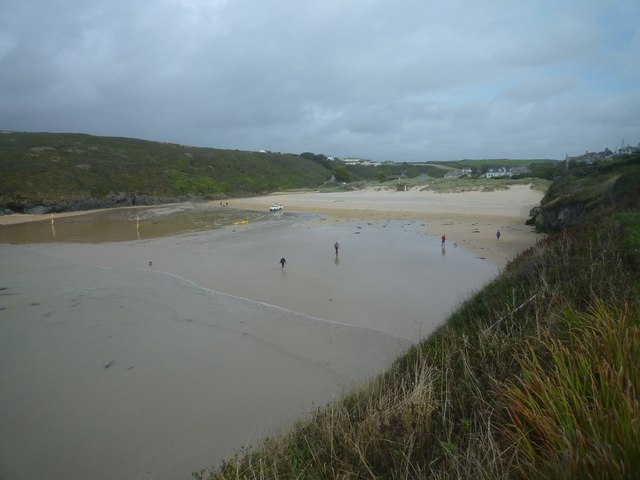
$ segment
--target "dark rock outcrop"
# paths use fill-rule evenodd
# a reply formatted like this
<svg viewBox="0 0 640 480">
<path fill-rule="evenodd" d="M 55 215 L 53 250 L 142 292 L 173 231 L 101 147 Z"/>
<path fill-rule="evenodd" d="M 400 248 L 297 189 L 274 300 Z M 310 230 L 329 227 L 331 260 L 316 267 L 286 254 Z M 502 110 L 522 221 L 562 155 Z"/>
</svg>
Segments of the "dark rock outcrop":
<svg viewBox="0 0 640 480">
<path fill-rule="evenodd" d="M 555 206 L 547 207 L 543 207 L 540 211 L 538 218 L 539 225 L 545 229 L 550 230 L 558 230 L 575 224 L 580 222 L 585 214 L 586 208 L 585 203 L 579 202 L 573 202 L 575 203 L 562 204 Z"/>
<path fill-rule="evenodd" d="M 529 217 L 526 221 L 525 224 L 531 226 L 536 225 L 537 220 L 540 212 L 540 207 L 538 206 L 533 208 L 532 208 L 529 213 Z"/>
<path fill-rule="evenodd" d="M 53 210 L 53 206 L 37 205 L 33 206 L 33 207 L 26 209 L 24 213 L 31 214 L 48 214 L 52 212 Z"/>
<path fill-rule="evenodd" d="M 143 206 L 192 201 L 200 201 L 212 199 L 207 197 L 188 195 L 173 197 L 158 195 L 149 195 L 134 193 L 112 192 L 103 198 L 87 197 L 68 200 L 24 200 L 16 199 L 9 201 L 0 202 L 0 215 L 6 215 L 15 213 L 38 214 L 46 214 L 54 212 L 82 211 L 96 209 L 111 208 L 127 206 Z"/>
</svg>

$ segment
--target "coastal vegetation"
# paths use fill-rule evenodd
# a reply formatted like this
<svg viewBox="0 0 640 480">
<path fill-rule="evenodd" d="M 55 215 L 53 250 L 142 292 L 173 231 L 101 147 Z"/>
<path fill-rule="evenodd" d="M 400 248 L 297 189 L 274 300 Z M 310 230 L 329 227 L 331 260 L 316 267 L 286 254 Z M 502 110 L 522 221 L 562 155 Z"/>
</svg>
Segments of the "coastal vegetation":
<svg viewBox="0 0 640 480">
<path fill-rule="evenodd" d="M 527 167 L 530 176 L 548 180 L 562 173 L 560 162 L 536 160 L 472 160 L 413 164 L 386 162 L 378 165 L 348 164 L 339 159 L 309 152 L 294 154 L 264 151 L 254 152 L 192 147 L 183 145 L 126 138 L 104 137 L 79 134 L 62 134 L 1 131 L 0 139 L 0 213 L 44 213 L 120 206 L 157 204 L 188 200 L 217 199 L 265 194 L 276 191 L 299 189 L 360 188 L 367 185 L 386 186 L 396 188 L 400 185 L 421 185 L 441 191 L 453 191 L 501 188 L 506 185 L 507 179 L 495 179 L 487 183 L 476 178 L 451 182 L 439 182 L 447 173 L 466 167 L 473 169 L 475 178 L 490 166 Z"/>
<path fill-rule="evenodd" d="M 464 302 L 445 324 L 398 359 L 388 371 L 335 402 L 318 408 L 288 431 L 242 451 L 210 471 L 194 472 L 196 479 L 357 478 L 386 478 L 407 479 L 430 478 L 636 478 L 640 465 L 640 233 L 639 156 L 630 157 L 593 166 L 577 164 L 551 186 L 541 205 L 541 213 L 583 206 L 563 224 L 538 218 L 539 226 L 548 230 L 545 238 L 510 262 L 498 277 Z"/>
<path fill-rule="evenodd" d="M 353 190 L 368 188 L 395 190 L 414 189 L 444 193 L 456 193 L 468 191 L 487 191 L 506 190 L 515 185 L 526 185 L 546 193 L 552 181 L 541 178 L 513 178 L 493 179 L 464 177 L 455 179 L 437 178 L 430 178 L 426 179 L 417 177 L 402 179 L 386 179 L 378 182 L 364 181 L 357 181 L 344 185 L 326 185 L 319 189 L 320 191 Z"/>
<path fill-rule="evenodd" d="M 190 198 L 227 198 L 231 196 L 248 196 L 284 189 L 317 187 L 331 178 L 331 171 L 316 161 L 295 155 L 269 152 L 249 152 L 191 147 L 181 145 L 124 138 L 98 137 L 92 135 L 6 132 L 0 134 L 0 207 L 22 212 L 33 205 L 55 205 L 60 209 L 84 209 L 81 201 L 91 209 L 101 202 L 108 206 L 160 203 Z"/>
<path fill-rule="evenodd" d="M 570 165 L 565 174 L 551 185 L 543 200 L 541 210 L 536 220 L 539 227 L 543 229 L 555 229 L 581 222 L 585 215 L 592 221 L 606 217 L 618 210 L 632 208 L 637 205 L 640 198 L 640 155 L 636 154 L 594 163 L 579 163 Z"/>
</svg>

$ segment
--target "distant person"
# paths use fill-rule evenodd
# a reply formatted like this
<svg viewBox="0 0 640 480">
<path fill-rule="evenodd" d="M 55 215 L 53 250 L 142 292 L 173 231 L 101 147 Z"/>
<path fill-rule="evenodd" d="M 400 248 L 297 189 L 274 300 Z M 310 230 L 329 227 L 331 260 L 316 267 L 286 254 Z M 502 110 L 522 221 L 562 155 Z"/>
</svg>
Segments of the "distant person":
<svg viewBox="0 0 640 480">
<path fill-rule="evenodd" d="M 334 245 L 335 253 L 337 255 L 338 255 L 339 245 L 340 244 L 336 241 Z"/>
<path fill-rule="evenodd" d="M 443 248 L 445 245 L 446 240 L 446 236 L 444 233 L 441 238 L 441 244 Z"/>
<path fill-rule="evenodd" d="M 284 257 L 280 259 L 281 268 L 284 269 L 286 262 L 285 258 Z"/>
<path fill-rule="evenodd" d="M 499 230 L 497 230 L 496 235 L 497 240 L 499 240 L 501 236 L 501 234 Z"/>
</svg>

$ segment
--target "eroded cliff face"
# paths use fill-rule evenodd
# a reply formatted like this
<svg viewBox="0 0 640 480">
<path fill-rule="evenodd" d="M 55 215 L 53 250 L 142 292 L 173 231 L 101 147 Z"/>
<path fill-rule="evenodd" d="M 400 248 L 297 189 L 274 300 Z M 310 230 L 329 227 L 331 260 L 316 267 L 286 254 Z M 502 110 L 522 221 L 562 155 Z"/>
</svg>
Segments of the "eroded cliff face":
<svg viewBox="0 0 640 480">
<path fill-rule="evenodd" d="M 571 202 L 573 203 L 562 204 L 549 207 L 542 207 L 539 212 L 536 218 L 536 224 L 546 230 L 558 230 L 575 224 L 580 223 L 586 211 L 586 205 L 582 202 Z"/>
<path fill-rule="evenodd" d="M 13 213 L 42 214 L 47 214 L 53 212 L 82 211 L 84 210 L 130 206 L 158 205 L 157 204 L 207 200 L 212 199 L 212 197 L 206 197 L 190 195 L 185 195 L 176 197 L 136 194 L 134 193 L 110 193 L 106 197 L 102 198 L 87 197 L 70 200 L 29 200 L 15 199 L 7 201 L 0 201 L 0 215 L 9 215 Z"/>
<path fill-rule="evenodd" d="M 563 194 L 562 190 L 556 192 L 555 196 L 543 200 L 541 206 L 531 211 L 531 218 L 527 223 L 544 230 L 559 230 L 576 224 L 594 221 L 611 211 L 638 210 L 640 206 L 640 172 L 634 168 L 620 174 L 607 176 L 600 175 L 599 190 L 591 187 L 594 192 L 591 196 L 578 200 L 568 195 Z M 575 180 L 580 183 L 580 178 Z"/>
</svg>

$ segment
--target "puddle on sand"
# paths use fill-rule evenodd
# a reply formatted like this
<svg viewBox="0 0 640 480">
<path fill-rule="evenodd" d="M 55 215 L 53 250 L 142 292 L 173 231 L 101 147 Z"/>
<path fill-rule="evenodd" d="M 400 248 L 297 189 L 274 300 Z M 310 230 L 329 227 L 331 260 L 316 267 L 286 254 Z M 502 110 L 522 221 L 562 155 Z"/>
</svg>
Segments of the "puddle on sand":
<svg viewBox="0 0 640 480">
<path fill-rule="evenodd" d="M 52 221 L 48 220 L 7 225 L 0 225 L 0 243 L 21 244 L 63 242 L 82 243 L 98 243 L 141 240 L 197 231 L 211 230 L 236 223 L 251 222 L 270 218 L 270 214 L 209 205 L 181 204 L 177 205 L 151 206 L 127 208 L 119 208 L 67 217 L 59 217 Z"/>
</svg>

